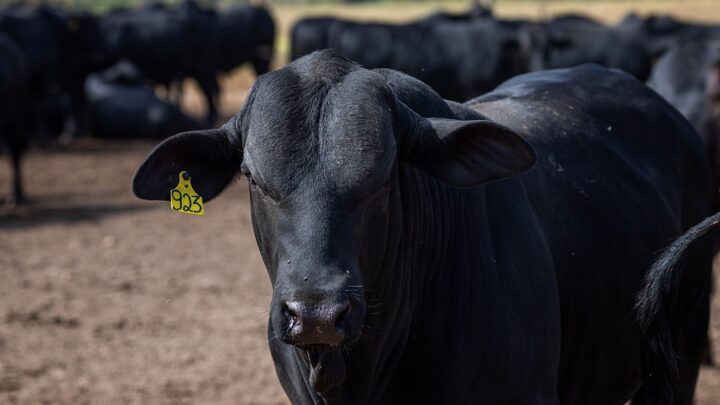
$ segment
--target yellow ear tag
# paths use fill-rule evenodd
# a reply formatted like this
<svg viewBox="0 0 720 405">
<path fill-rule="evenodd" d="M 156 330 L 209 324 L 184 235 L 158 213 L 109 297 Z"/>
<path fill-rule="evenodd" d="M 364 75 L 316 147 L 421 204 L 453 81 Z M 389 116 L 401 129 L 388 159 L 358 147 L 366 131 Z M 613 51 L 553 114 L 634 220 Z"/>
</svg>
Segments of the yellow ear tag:
<svg viewBox="0 0 720 405">
<path fill-rule="evenodd" d="M 196 193 L 192 186 L 190 174 L 185 171 L 179 172 L 179 180 L 178 185 L 174 189 L 170 191 L 170 205 L 172 210 L 177 212 L 194 215 L 199 215 L 201 216 L 205 214 L 204 210 L 202 197 Z"/>
</svg>

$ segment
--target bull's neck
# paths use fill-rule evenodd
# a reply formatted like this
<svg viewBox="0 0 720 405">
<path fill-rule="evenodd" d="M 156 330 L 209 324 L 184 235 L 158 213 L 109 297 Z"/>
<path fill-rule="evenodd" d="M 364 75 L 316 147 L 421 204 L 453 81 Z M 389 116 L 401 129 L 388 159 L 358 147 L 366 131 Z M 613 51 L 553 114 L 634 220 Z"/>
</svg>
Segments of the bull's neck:
<svg viewBox="0 0 720 405">
<path fill-rule="evenodd" d="M 364 281 L 369 304 L 365 335 L 366 341 L 354 350 L 356 354 L 347 366 L 356 370 L 359 378 L 349 369 L 343 395 L 334 403 L 403 403 L 402 398 L 392 398 L 392 392 L 409 381 L 397 381 L 413 374 L 406 368 L 413 363 L 405 358 L 417 335 L 428 319 L 419 319 L 417 315 L 426 313 L 426 307 L 435 305 L 437 300 L 435 284 L 452 277 L 453 262 L 468 252 L 459 252 L 457 247 L 467 245 L 456 242 L 468 239 L 467 230 L 478 228 L 478 222 L 487 222 L 480 218 L 474 218 L 467 212 L 484 213 L 484 187 L 470 191 L 451 187 L 433 178 L 412 165 L 401 165 L 390 203 L 391 211 L 387 248 L 382 263 L 372 272 L 374 279 Z M 456 119 L 484 119 L 479 113 L 459 103 L 448 103 Z M 472 208 L 466 203 L 469 193 L 473 202 Z M 355 381 L 363 382 L 352 386 Z"/>
<path fill-rule="evenodd" d="M 339 403 L 403 403 L 402 398 L 393 398 L 393 392 L 398 392 L 398 387 L 409 385 L 413 374 L 411 358 L 406 357 L 418 336 L 429 323 L 439 322 L 442 318 L 426 319 L 419 315 L 427 312 L 427 307 L 438 304 L 436 283 L 445 283 L 447 278 L 453 278 L 455 256 L 461 256 L 467 252 L 459 252 L 458 248 L 465 245 L 457 242 L 468 239 L 467 230 L 477 228 L 470 223 L 484 221 L 479 218 L 468 217 L 468 212 L 486 212 L 483 208 L 484 192 L 482 187 L 472 191 L 474 204 L 471 211 L 464 200 L 468 191 L 450 187 L 434 179 L 415 167 L 405 166 L 400 169 L 398 184 L 399 214 L 391 216 L 391 231 L 384 262 L 369 286 L 369 314 L 365 334 L 368 341 L 357 348 L 354 364 L 348 363 L 363 377 L 355 379 L 350 370 L 346 383 L 353 384 L 355 380 L 363 381 L 363 385 L 346 385 L 347 394 Z"/>
<path fill-rule="evenodd" d="M 403 216 L 403 232 L 398 250 L 401 254 L 394 268 L 403 270 L 405 279 L 404 283 L 392 286 L 395 291 L 405 291 L 408 300 L 407 305 L 413 312 L 411 330 L 416 333 L 421 325 L 425 327 L 434 320 L 426 316 L 436 310 L 426 311 L 426 307 L 437 305 L 437 293 L 443 289 L 441 285 L 449 280 L 459 280 L 460 275 L 454 274 L 464 262 L 480 253 L 476 251 L 468 251 L 467 247 L 477 241 L 479 234 L 483 234 L 487 225 L 487 211 L 484 185 L 470 190 L 451 187 L 431 177 L 415 167 L 405 167 L 402 174 Z M 422 319 L 418 319 L 418 314 L 422 314 Z M 450 301 L 444 297 L 443 302 Z"/>
<path fill-rule="evenodd" d="M 454 188 L 444 184 L 411 165 L 403 165 L 398 169 L 399 173 L 390 205 L 391 211 L 386 251 L 383 258 L 371 272 L 372 279 L 364 280 L 368 302 L 368 314 L 362 341 L 346 353 L 347 365 L 347 376 L 338 396 L 330 400 L 323 400 L 327 404 L 368 404 L 403 403 L 402 398 L 393 398 L 392 393 L 409 382 L 400 380 L 412 375 L 412 361 L 405 357 L 417 336 L 427 325 L 422 325 L 429 319 L 419 319 L 418 314 L 426 313 L 427 308 L 436 304 L 438 288 L 434 285 L 453 278 L 453 263 L 468 252 L 458 251 L 458 247 L 468 245 L 457 242 L 468 239 L 467 230 L 476 228 L 486 220 L 474 217 L 484 212 L 484 188 L 480 187 L 471 191 Z M 457 119 L 484 119 L 479 113 L 459 103 L 448 103 Z M 471 193 L 472 208 L 466 202 Z"/>
</svg>

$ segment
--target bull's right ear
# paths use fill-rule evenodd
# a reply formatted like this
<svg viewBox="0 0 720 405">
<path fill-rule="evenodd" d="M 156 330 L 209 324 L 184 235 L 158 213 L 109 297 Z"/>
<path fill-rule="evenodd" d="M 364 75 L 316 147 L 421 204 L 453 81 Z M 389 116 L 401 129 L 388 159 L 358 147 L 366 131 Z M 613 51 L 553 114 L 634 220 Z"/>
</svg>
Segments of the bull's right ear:
<svg viewBox="0 0 720 405">
<path fill-rule="evenodd" d="M 169 200 L 171 190 L 177 186 L 179 173 L 183 171 L 189 172 L 194 190 L 207 202 L 222 192 L 238 173 L 242 159 L 242 144 L 228 128 L 215 129 L 187 132 L 176 135 L 164 141 L 153 150 L 142 164 L 134 176 L 132 184 L 133 193 L 139 198 L 149 200 Z"/>
<path fill-rule="evenodd" d="M 398 147 L 398 158 L 401 163 L 407 162 L 421 169 L 430 175 L 448 184 L 458 187 L 471 187 L 523 173 L 533 167 L 536 161 L 536 155 L 534 149 L 523 137 L 506 127 L 487 119 L 467 120 L 432 118 L 422 118 L 399 101 L 396 108 L 396 140 Z"/>
</svg>

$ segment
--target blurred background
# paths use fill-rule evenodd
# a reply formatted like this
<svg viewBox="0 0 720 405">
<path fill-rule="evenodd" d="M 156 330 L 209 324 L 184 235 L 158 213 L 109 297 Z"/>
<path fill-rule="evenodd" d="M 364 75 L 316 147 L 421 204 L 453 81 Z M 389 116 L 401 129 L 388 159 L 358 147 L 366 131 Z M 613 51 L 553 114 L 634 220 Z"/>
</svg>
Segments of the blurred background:
<svg viewBox="0 0 720 405">
<path fill-rule="evenodd" d="M 720 80 L 720 0 L 478 1 L 276 1 L 249 3 L 226 0 L 149 2 L 116 0 L 0 1 L 0 342 L 0 404 L 287 404 L 276 377 L 265 337 L 271 288 L 252 233 L 245 180 L 239 180 L 221 197 L 207 205 L 204 218 L 173 213 L 167 204 L 138 201 L 128 187 L 135 169 L 158 141 L 179 131 L 219 126 L 239 110 L 255 77 L 314 50 L 331 47 L 368 67 L 392 67 L 423 79 L 445 98 L 463 101 L 488 91 L 509 77 L 534 70 L 594 62 L 625 70 L 651 85 L 687 116 L 705 139 L 716 134 Z M 709 364 L 702 369 L 697 404 L 720 404 L 720 369 Z M 716 364 L 720 359 L 720 302 L 715 298 L 711 334 Z"/>
</svg>

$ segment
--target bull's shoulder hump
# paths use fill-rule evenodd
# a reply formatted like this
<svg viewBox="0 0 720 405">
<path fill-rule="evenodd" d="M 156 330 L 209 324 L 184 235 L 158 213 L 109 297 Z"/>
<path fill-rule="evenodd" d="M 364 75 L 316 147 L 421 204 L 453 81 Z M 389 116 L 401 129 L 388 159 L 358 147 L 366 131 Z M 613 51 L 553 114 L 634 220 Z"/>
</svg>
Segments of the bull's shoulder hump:
<svg viewBox="0 0 720 405">
<path fill-rule="evenodd" d="M 573 68 L 548 70 L 520 75 L 505 82 L 489 93 L 466 102 L 467 106 L 483 114 L 489 109 L 509 109 L 516 113 L 533 114 L 542 114 L 543 109 L 555 106 L 571 105 L 575 115 L 590 114 L 606 105 L 622 109 L 635 109 L 645 105 L 654 103 L 657 96 L 642 83 L 623 71 L 592 64 L 585 64 Z"/>
<path fill-rule="evenodd" d="M 496 100 L 500 98 L 523 98 L 552 93 L 565 93 L 569 90 L 576 89 L 588 89 L 588 91 L 604 91 L 613 92 L 622 91 L 631 87 L 637 88 L 643 85 L 630 75 L 620 70 L 608 68 L 594 64 L 584 64 L 571 68 L 555 69 L 529 73 L 517 76 L 504 82 L 491 92 L 472 100 L 473 103 L 480 103 L 486 100 Z M 622 85 L 619 89 L 616 85 Z"/>
<path fill-rule="evenodd" d="M 468 102 L 468 106 L 482 115 L 511 128 L 536 141 L 556 138 L 553 134 L 567 134 L 564 139 L 586 138 L 593 133 L 604 142 L 618 142 L 625 137 L 615 136 L 621 133 L 630 134 L 636 132 L 632 127 L 647 123 L 655 123 L 661 127 L 686 129 L 682 121 L 665 101 L 641 82 L 624 72 L 595 65 L 588 64 L 572 68 L 545 71 L 519 76 L 506 82 L 490 93 Z M 616 134 L 608 138 L 608 133 Z"/>
</svg>

